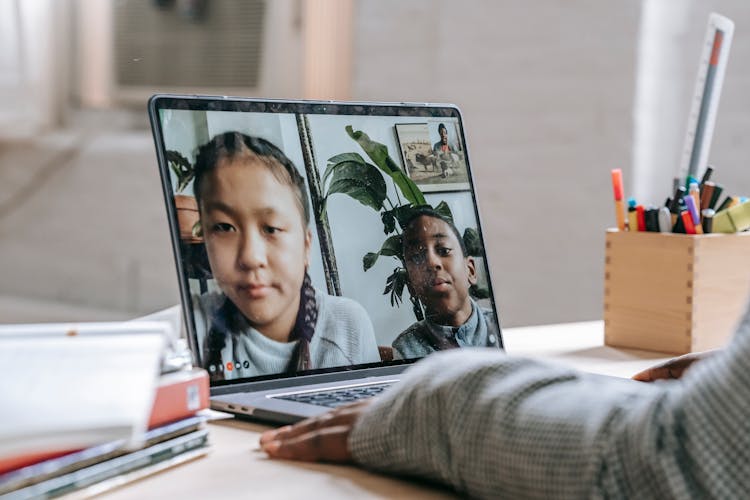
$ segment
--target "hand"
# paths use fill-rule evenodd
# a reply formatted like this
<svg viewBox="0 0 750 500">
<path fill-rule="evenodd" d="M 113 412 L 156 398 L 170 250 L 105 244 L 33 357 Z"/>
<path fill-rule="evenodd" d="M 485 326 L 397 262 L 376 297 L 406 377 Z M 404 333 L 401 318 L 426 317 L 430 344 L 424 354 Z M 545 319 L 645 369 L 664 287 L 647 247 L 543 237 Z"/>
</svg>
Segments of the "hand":
<svg viewBox="0 0 750 500">
<path fill-rule="evenodd" d="M 344 463 L 353 462 L 348 445 L 348 437 L 359 416 L 363 413 L 369 404 L 371 400 L 364 400 L 337 409 L 322 415 L 305 420 L 293 425 L 267 431 L 262 434 L 259 443 L 262 449 L 272 458 L 276 458 L 309 461 L 322 461 Z"/>
<path fill-rule="evenodd" d="M 701 352 L 691 353 L 671 359 L 661 364 L 651 367 L 636 374 L 631 379 L 644 382 L 652 382 L 658 380 L 679 379 L 690 366 L 695 362 L 707 358 L 714 354 L 716 350 Z"/>
</svg>

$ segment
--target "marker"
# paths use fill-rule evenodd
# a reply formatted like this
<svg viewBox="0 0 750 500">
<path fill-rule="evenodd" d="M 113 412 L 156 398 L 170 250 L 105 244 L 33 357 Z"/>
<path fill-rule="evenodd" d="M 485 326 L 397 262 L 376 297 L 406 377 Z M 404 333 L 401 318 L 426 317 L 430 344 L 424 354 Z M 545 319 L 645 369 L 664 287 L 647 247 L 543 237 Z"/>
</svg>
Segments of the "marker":
<svg viewBox="0 0 750 500">
<path fill-rule="evenodd" d="M 658 219 L 659 231 L 663 233 L 667 233 L 671 232 L 672 226 L 671 219 L 671 215 L 667 207 L 660 207 L 658 214 Z"/>
<path fill-rule="evenodd" d="M 686 234 L 696 234 L 696 228 L 693 222 L 692 217 L 689 212 L 686 210 L 681 212 L 680 217 L 682 221 L 684 229 Z"/>
<path fill-rule="evenodd" d="M 702 216 L 702 226 L 704 233 L 712 233 L 713 219 L 715 212 L 713 209 L 707 208 L 709 209 L 702 210 L 701 214 Z"/>
<path fill-rule="evenodd" d="M 616 219 L 619 232 L 625 230 L 625 215 L 623 201 L 623 188 L 622 173 L 621 169 L 613 169 L 611 172 L 614 196 L 615 204 Z"/>
<path fill-rule="evenodd" d="M 689 186 L 688 192 L 689 194 L 694 200 L 696 207 L 700 207 L 700 191 L 699 186 L 697 182 L 691 182 Z"/>
<path fill-rule="evenodd" d="M 700 217 L 697 206 L 694 201 L 692 196 L 685 197 L 685 201 L 687 208 L 688 213 L 690 214 L 692 223 L 694 227 L 694 234 L 703 234 Z"/>
<path fill-rule="evenodd" d="M 689 189 L 691 184 L 696 183 L 694 184 L 699 184 L 699 182 L 696 178 L 691 175 L 689 175 L 686 180 L 686 189 L 690 190 Z"/>
<path fill-rule="evenodd" d="M 700 182 L 701 186 L 705 185 L 710 179 L 714 169 L 711 165 L 709 165 L 704 173 Z"/>
<path fill-rule="evenodd" d="M 724 188 L 721 184 L 717 184 L 716 183 L 715 188 L 710 201 L 708 207 L 713 209 L 716 205 L 720 196 L 722 193 Z"/>
<path fill-rule="evenodd" d="M 701 186 L 700 195 L 700 204 L 701 210 L 703 210 L 710 207 L 710 203 L 716 186 L 715 183 L 709 181 Z"/>
<path fill-rule="evenodd" d="M 685 234 L 686 232 L 685 227 L 683 223 L 682 216 L 681 218 L 678 214 L 676 222 L 673 227 L 672 230 L 673 233 Z"/>
<path fill-rule="evenodd" d="M 675 191 L 671 204 L 669 208 L 672 215 L 672 222 L 673 226 L 677 223 L 678 219 L 678 215 L 681 211 L 680 206 L 680 202 L 686 193 L 686 189 L 682 186 L 678 186 Z"/>
<path fill-rule="evenodd" d="M 645 217 L 645 213 L 644 208 L 641 204 L 636 207 L 637 221 L 637 225 L 638 231 L 646 231 Z"/>
<path fill-rule="evenodd" d="M 629 231 L 637 231 L 638 229 L 637 217 L 636 208 L 636 200 L 632 197 L 628 199 L 628 214 L 627 212 L 628 220 L 628 227 Z"/>
<path fill-rule="evenodd" d="M 718 212 L 723 210 L 729 207 L 729 206 L 732 201 L 732 197 L 728 195 L 719 206 L 719 207 L 715 208 L 715 212 Z"/>
<path fill-rule="evenodd" d="M 653 232 L 659 232 L 658 213 L 658 209 L 654 207 L 650 207 L 644 211 L 644 215 L 646 231 Z"/>
<path fill-rule="evenodd" d="M 740 204 L 740 198 L 736 196 L 732 196 L 729 205 L 725 208 L 732 208 Z"/>
</svg>

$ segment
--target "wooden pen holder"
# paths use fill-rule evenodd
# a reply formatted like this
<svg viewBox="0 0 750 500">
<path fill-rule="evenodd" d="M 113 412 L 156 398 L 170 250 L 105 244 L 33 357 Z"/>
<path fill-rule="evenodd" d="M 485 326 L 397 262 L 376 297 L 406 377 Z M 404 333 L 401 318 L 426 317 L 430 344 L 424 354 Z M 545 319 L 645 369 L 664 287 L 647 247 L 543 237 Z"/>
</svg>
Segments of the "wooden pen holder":
<svg viewBox="0 0 750 500">
<path fill-rule="evenodd" d="M 605 345 L 679 354 L 722 347 L 730 337 L 746 305 L 750 286 L 750 233 L 690 235 L 646 232 L 625 232 L 609 229 L 606 236 L 604 308 Z"/>
</svg>

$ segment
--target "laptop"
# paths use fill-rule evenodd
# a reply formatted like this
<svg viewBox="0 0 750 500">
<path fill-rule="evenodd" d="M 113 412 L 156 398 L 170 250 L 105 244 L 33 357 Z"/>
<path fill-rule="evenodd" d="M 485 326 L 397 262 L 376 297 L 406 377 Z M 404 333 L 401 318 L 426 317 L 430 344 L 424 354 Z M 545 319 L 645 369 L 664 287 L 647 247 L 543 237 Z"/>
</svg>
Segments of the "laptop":
<svg viewBox="0 0 750 500">
<path fill-rule="evenodd" d="M 281 423 L 294 422 L 378 393 L 395 382 L 409 365 L 437 350 L 466 347 L 503 348 L 501 332 L 489 271 L 461 115 L 455 106 L 445 104 L 290 101 L 212 96 L 156 95 L 149 100 L 149 112 L 158 158 L 188 340 L 195 364 L 206 369 L 211 377 L 211 407 L 239 416 Z"/>
</svg>

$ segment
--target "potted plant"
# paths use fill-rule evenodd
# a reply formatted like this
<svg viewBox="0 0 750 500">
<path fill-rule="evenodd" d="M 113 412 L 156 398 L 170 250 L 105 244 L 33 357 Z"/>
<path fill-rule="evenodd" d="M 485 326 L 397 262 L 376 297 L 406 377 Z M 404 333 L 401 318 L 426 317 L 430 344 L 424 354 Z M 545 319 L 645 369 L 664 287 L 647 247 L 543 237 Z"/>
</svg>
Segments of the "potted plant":
<svg viewBox="0 0 750 500">
<path fill-rule="evenodd" d="M 166 154 L 167 163 L 174 175 L 176 182 L 174 200 L 177 216 L 180 238 L 183 242 L 190 243 L 201 243 L 202 239 L 199 234 L 199 215 L 197 203 L 195 197 L 183 193 L 194 177 L 194 169 L 190 161 L 177 151 L 169 150 Z"/>
<path fill-rule="evenodd" d="M 365 272 L 374 266 L 380 257 L 392 257 L 397 261 L 396 266 L 386 281 L 384 294 L 390 294 L 390 304 L 395 307 L 399 306 L 408 280 L 402 247 L 401 234 L 405 224 L 414 210 L 421 207 L 429 207 L 449 219 L 453 219 L 450 208 L 444 200 L 432 207 L 426 201 L 422 192 L 389 155 L 386 146 L 372 140 L 362 131 L 356 131 L 350 126 L 346 126 L 346 133 L 359 144 L 373 163 L 368 163 L 362 156 L 355 152 L 339 154 L 329 159 L 322 180 L 322 186 L 328 188 L 323 197 L 319 218 L 325 218 L 328 197 L 337 193 L 346 195 L 380 213 L 384 232 L 387 237 L 378 251 L 366 253 L 363 257 L 363 268 Z M 467 228 L 462 236 L 469 255 L 476 257 L 484 255 L 477 230 L 473 228 Z M 418 320 L 423 319 L 423 311 L 418 299 L 409 292 L 414 314 Z M 469 291 L 476 298 L 486 298 L 489 294 L 487 288 L 474 286 Z M 394 184 L 396 199 L 391 199 L 387 194 L 386 178 Z"/>
</svg>

